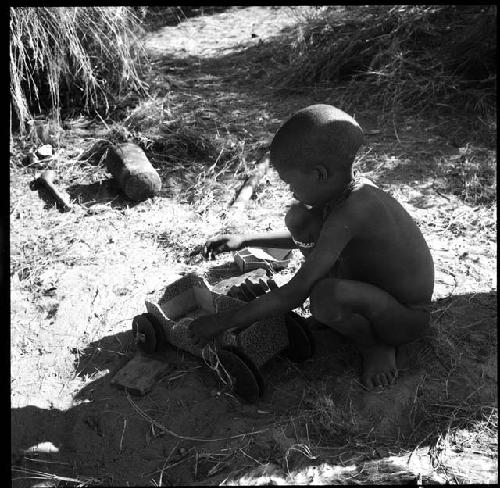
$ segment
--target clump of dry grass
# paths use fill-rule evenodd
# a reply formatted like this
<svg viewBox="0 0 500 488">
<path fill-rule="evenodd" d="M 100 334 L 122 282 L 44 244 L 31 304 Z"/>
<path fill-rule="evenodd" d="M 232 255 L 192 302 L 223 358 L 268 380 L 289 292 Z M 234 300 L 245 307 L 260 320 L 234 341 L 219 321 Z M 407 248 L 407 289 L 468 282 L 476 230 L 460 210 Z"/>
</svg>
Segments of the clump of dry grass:
<svg viewBox="0 0 500 488">
<path fill-rule="evenodd" d="M 24 132 L 24 125 L 36 112 L 50 111 L 58 121 L 60 108 L 80 107 L 87 111 L 94 110 L 106 112 L 109 107 L 109 99 L 125 90 L 145 91 L 145 86 L 140 77 L 136 63 L 141 53 L 137 43 L 137 35 L 140 30 L 139 21 L 130 7 L 10 7 L 10 80 L 11 103 L 18 120 L 20 130 Z"/>
<path fill-rule="evenodd" d="M 299 27 L 291 44 L 285 69 L 276 77 L 275 84 L 281 88 L 342 85 L 344 89 L 342 103 L 357 110 L 363 107 L 380 108 L 383 113 L 392 115 L 401 110 L 410 110 L 414 113 L 429 109 L 474 115 L 475 128 L 487 129 L 490 143 L 494 141 L 495 124 L 490 124 L 495 118 L 496 88 L 496 6 L 401 6 L 383 5 L 381 6 L 331 7 L 309 18 Z"/>
<path fill-rule="evenodd" d="M 208 14 L 213 14 L 226 9 L 226 6 L 144 6 L 142 7 L 135 7 L 138 15 L 144 23 L 146 28 L 149 30 L 153 30 L 168 25 L 175 25 L 188 18 L 194 16 Z"/>
<path fill-rule="evenodd" d="M 496 400 L 496 380 L 492 381 L 493 367 L 496 372 L 497 337 L 494 314 L 491 310 L 494 306 L 494 297 L 477 299 L 473 296 L 465 298 L 449 298 L 440 302 L 438 307 L 432 312 L 432 334 L 418 343 L 413 354 L 415 365 L 428 371 L 417 396 L 413 413 L 415 429 L 409 440 L 419 439 L 438 449 L 440 444 L 444 442 L 456 444 L 458 438 L 467 439 L 477 452 L 493 454 L 490 444 L 496 439 L 495 427 L 497 423 L 498 407 Z"/>
<path fill-rule="evenodd" d="M 208 118 L 195 114 L 175 114 L 167 105 L 165 100 L 152 98 L 136 107 L 126 118 L 122 124 L 126 131 L 142 145 L 147 150 L 172 164 L 186 166 L 193 163 L 202 162 L 206 166 L 215 166 L 230 165 L 238 160 L 241 153 L 237 139 L 229 134 L 221 134 L 214 122 L 213 117 Z"/>
<path fill-rule="evenodd" d="M 146 29 L 150 30 L 154 30 L 165 25 L 176 24 L 183 20 L 186 16 L 182 7 L 178 6 L 141 6 L 139 7 L 135 7 L 136 13 L 143 23 Z"/>
<path fill-rule="evenodd" d="M 100 479 L 89 477 L 81 478 L 81 479 L 64 476 L 60 476 L 55 474 L 49 473 L 34 469 L 21 467 L 12 467 L 13 475 L 13 480 L 42 480 L 40 483 L 32 485 L 40 487 L 45 486 L 55 486 L 78 487 L 95 486 L 102 484 Z"/>
<path fill-rule="evenodd" d="M 466 203 L 472 205 L 488 205 L 495 204 L 496 200 L 496 155 L 491 151 L 487 151 L 472 147 L 469 145 L 462 149 L 460 156 L 447 163 L 443 168 L 445 178 L 448 182 L 448 186 L 445 190 L 460 197 Z"/>
<path fill-rule="evenodd" d="M 344 405 L 340 405 L 336 398 L 332 394 L 321 391 L 310 391 L 311 399 L 306 401 L 306 405 L 309 403 L 312 423 L 317 429 L 331 439 L 335 439 L 337 443 L 341 444 L 349 441 L 349 438 L 356 434 L 356 429 L 352 419 L 344 407 Z"/>
<path fill-rule="evenodd" d="M 121 142 L 128 140 L 135 142 L 154 155 L 163 155 L 165 160 L 176 162 L 191 163 L 198 160 L 210 161 L 217 152 L 217 144 L 224 144 L 222 137 L 216 140 L 208 135 L 205 127 L 198 123 L 186 123 L 182 120 L 182 116 L 177 117 L 172 114 L 169 108 L 165 106 L 165 100 L 151 98 L 139 104 L 133 109 L 123 121 L 117 122 L 110 126 L 106 137 L 113 142 Z"/>
</svg>

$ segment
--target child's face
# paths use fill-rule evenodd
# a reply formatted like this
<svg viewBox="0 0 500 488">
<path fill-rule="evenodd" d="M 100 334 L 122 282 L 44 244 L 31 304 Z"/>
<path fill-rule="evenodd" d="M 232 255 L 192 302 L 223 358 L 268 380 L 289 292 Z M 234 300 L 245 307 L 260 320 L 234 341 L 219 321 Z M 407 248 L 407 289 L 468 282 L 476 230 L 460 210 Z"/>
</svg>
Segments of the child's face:
<svg viewBox="0 0 500 488">
<path fill-rule="evenodd" d="M 318 198 L 318 179 L 316 173 L 313 171 L 302 171 L 298 169 L 286 169 L 275 167 L 281 179 L 288 185 L 296 200 L 307 205 L 315 205 L 321 202 Z"/>
</svg>

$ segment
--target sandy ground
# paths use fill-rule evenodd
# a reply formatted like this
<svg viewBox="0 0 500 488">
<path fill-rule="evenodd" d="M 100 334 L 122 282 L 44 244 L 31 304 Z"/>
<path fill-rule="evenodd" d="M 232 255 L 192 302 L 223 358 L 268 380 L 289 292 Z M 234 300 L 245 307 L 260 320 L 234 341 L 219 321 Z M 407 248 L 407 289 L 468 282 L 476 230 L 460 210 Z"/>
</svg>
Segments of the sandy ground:
<svg viewBox="0 0 500 488">
<path fill-rule="evenodd" d="M 31 486 L 36 482 L 26 477 L 49 473 L 94 484 L 115 485 L 235 484 L 364 482 L 387 482 L 413 479 L 419 472 L 427 481 L 496 481 L 496 461 L 483 454 L 474 456 L 463 442 L 461 453 L 435 442 L 431 449 L 425 426 L 429 420 L 421 404 L 440 404 L 441 416 L 461 414 L 454 408 L 471 395 L 478 395 L 478 404 L 496 404 L 496 247 L 494 211 L 468 205 L 453 195 L 438 196 L 433 190 L 439 177 L 430 178 L 424 161 L 406 157 L 416 141 L 411 128 L 400 130 L 400 144 L 391 151 L 391 139 L 382 132 L 368 141 L 384 171 L 369 168 L 379 184 L 401 201 L 420 225 L 435 257 L 436 271 L 433 322 L 465 339 L 469 345 L 467 368 L 449 368 L 453 360 L 423 343 L 409 350 L 409 366 L 401 371 L 398 384 L 384 391 L 366 392 L 358 383 L 360 359 L 350 345 L 327 329 L 313 329 L 317 347 L 314 358 L 299 365 L 279 356 L 262 369 L 267 392 L 254 406 L 242 403 L 223 388 L 211 371 L 199 360 L 180 351 L 170 350 L 162 357 L 171 367 L 150 394 L 142 398 L 132 397 L 109 383 L 114 374 L 135 352 L 130 327 L 133 316 L 144 312 L 144 301 L 187 271 L 196 271 L 215 283 L 218 268 L 231 271 L 231 256 L 220 257 L 215 263 L 185 264 L 192 244 L 182 240 L 183 231 L 200 242 L 209 235 L 206 228 L 218 229 L 218 217 L 209 211 L 201 217 L 187 204 L 163 196 L 133 207 L 114 205 L 106 213 L 62 215 L 44 206 L 35 193 L 25 193 L 31 175 L 13 170 L 11 189 L 11 247 L 14 254 L 27 247 L 46 246 L 47 262 L 37 263 L 36 284 L 19 269 L 11 280 L 11 367 L 12 445 L 15 486 Z M 188 19 L 177 26 L 162 28 L 147 35 L 146 44 L 158 69 L 157 87 L 166 80 L 181 87 L 169 102 L 199 108 L 201 98 L 205 112 L 209 108 L 222 130 L 232 117 L 246 116 L 255 137 L 267 140 L 285 116 L 314 101 L 335 102 L 326 95 L 303 95 L 280 100 L 258 82 L 259 45 L 297 21 L 297 11 L 283 7 L 233 7 L 222 13 Z M 238 225 L 264 228 L 278 225 L 283 216 L 270 201 L 286 201 L 285 191 L 274 175 Z M 483 232 L 462 226 L 461 221 L 474 222 L 474 215 Z M 179 246 L 177 260 L 164 248 Z M 196 225 L 203 217 L 205 229 L 196 236 Z M 436 151 L 441 141 L 433 141 L 428 151 Z M 76 258 L 68 263 L 68 248 Z"/>
</svg>

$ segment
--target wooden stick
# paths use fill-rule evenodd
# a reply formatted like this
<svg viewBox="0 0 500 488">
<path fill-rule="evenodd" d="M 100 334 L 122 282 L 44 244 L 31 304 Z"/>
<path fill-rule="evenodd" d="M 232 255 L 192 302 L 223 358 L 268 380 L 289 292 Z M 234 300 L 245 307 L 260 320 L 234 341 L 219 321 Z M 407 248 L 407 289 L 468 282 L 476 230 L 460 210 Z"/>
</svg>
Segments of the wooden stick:
<svg viewBox="0 0 500 488">
<path fill-rule="evenodd" d="M 63 191 L 60 190 L 54 185 L 55 173 L 53 170 L 46 170 L 42 172 L 40 177 L 30 183 L 30 187 L 32 190 L 36 190 L 43 186 L 49 192 L 51 197 L 55 200 L 57 206 L 61 211 L 66 212 L 72 210 L 73 207 L 68 195 Z"/>
<path fill-rule="evenodd" d="M 247 178 L 236 194 L 234 199 L 230 203 L 229 207 L 236 207 L 240 208 L 245 206 L 248 203 L 261 179 L 265 176 L 269 169 L 270 163 L 269 154 L 267 151 L 261 158 L 257 164 L 255 173 L 251 176 Z"/>
</svg>

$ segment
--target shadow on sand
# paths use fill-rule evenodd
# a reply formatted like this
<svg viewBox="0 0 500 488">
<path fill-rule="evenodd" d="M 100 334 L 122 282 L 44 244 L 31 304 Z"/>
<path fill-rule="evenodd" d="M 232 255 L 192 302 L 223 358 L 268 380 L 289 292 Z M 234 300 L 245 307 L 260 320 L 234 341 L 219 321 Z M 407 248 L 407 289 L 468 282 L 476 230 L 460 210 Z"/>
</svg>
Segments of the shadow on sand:
<svg viewBox="0 0 500 488">
<path fill-rule="evenodd" d="M 421 445 L 432 445 L 453 428 L 474 430 L 496 403 L 496 292 L 453 296 L 435 302 L 433 308 L 433 335 L 407 347 L 408 366 L 401 371 L 397 385 L 383 391 L 366 392 L 358 382 L 360 360 L 352 346 L 335 333 L 323 327 L 314 327 L 312 331 L 317 344 L 315 356 L 301 364 L 294 364 L 281 357 L 274 358 L 262 370 L 266 387 L 264 397 L 255 405 L 241 404 L 224 391 L 209 368 L 193 356 L 170 348 L 158 356 L 171 364 L 168 372 L 145 397 L 127 397 L 125 392 L 110 384 L 112 376 L 135 352 L 131 330 L 105 337 L 89 345 L 81 354 L 75 368 L 80 376 L 101 372 L 101 377 L 87 385 L 77 395 L 78 404 L 66 411 L 48 410 L 33 406 L 11 409 L 12 463 L 16 470 L 34 469 L 72 478 L 93 478 L 105 483 L 147 483 L 151 478 L 150 473 L 160 469 L 168 454 L 176 446 L 184 446 L 184 454 L 235 445 L 228 437 L 260 429 L 269 430 L 260 435 L 250 436 L 254 457 L 272 452 L 269 435 L 277 419 L 297 417 L 284 432 L 290 442 L 300 443 L 309 437 L 311 450 L 338 449 L 364 437 L 364 444 L 356 448 L 364 460 L 381 458 L 380 453 L 400 449 L 411 450 Z M 169 471 L 170 482 L 189 483 L 202 479 L 213 465 L 201 466 L 196 479 L 192 469 L 182 471 L 180 463 Z M 173 435 L 151 427 L 151 421 L 139 415 L 132 402 L 148 415 L 173 431 Z M 49 441 L 58 452 L 27 453 L 22 451 Z M 190 437 L 208 439 L 227 438 L 220 442 L 194 442 Z M 32 486 L 25 480 L 16 480 L 13 486 Z M 342 463 L 345 459 L 330 457 L 329 462 Z M 171 459 L 182 461 L 182 455 L 178 453 Z M 326 459 L 320 455 L 317 462 Z"/>
</svg>

